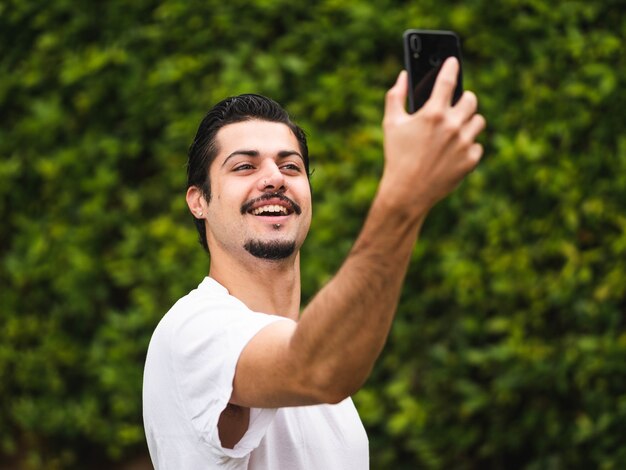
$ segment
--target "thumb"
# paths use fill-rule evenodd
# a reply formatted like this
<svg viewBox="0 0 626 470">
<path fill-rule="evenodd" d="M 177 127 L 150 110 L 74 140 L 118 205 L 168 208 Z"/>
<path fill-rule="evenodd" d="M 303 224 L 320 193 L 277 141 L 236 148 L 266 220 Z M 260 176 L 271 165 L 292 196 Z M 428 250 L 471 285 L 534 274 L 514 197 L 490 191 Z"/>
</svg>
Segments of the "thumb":
<svg viewBox="0 0 626 470">
<path fill-rule="evenodd" d="M 385 117 L 391 117 L 406 114 L 405 106 L 407 94 L 407 71 L 402 70 L 392 88 L 387 91 L 385 101 Z"/>
</svg>

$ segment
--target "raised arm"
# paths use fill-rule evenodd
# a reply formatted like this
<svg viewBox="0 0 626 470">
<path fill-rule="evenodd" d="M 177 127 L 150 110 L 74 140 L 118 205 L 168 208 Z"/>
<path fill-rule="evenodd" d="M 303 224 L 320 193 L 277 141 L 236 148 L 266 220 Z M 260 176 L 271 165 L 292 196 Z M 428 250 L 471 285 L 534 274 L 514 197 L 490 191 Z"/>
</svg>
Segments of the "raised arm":
<svg viewBox="0 0 626 470">
<path fill-rule="evenodd" d="M 319 292 L 305 309 L 299 322 L 277 322 L 260 331 L 249 343 L 240 356 L 235 377 L 232 403 L 247 407 L 275 407 L 338 402 L 357 391 L 367 378 L 388 336 L 412 250 L 423 222 L 430 208 L 454 189 L 466 174 L 477 165 L 482 155 L 482 147 L 474 141 L 485 125 L 485 119 L 477 113 L 477 98 L 472 92 L 466 92 L 454 107 L 450 105 L 458 69 L 457 59 L 448 59 L 444 65 L 437 79 L 431 98 L 419 112 L 411 115 L 405 111 L 407 80 L 406 73 L 402 71 L 396 83 L 387 93 L 383 120 L 385 165 L 380 185 L 363 228 L 348 257 L 334 278 Z"/>
</svg>

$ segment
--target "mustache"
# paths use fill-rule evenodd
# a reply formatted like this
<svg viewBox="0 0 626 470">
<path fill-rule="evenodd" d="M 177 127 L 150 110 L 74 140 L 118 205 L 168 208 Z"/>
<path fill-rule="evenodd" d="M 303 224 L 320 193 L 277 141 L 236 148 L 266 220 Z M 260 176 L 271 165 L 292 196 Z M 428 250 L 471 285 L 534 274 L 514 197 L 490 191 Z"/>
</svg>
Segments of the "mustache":
<svg viewBox="0 0 626 470">
<path fill-rule="evenodd" d="M 278 199 L 288 204 L 293 211 L 298 215 L 300 215 L 302 211 L 300 206 L 294 201 L 289 198 L 281 193 L 276 192 L 272 193 L 266 193 L 256 198 L 246 202 L 241 207 L 241 214 L 243 215 L 247 213 L 254 205 L 265 200 Z"/>
</svg>

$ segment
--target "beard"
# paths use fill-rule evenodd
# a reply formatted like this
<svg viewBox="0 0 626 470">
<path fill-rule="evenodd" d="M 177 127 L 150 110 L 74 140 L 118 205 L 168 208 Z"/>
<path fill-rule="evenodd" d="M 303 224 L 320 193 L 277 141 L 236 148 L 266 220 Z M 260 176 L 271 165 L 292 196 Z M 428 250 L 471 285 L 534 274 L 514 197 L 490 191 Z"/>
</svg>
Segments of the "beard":
<svg viewBox="0 0 626 470">
<path fill-rule="evenodd" d="M 244 244 L 244 248 L 252 255 L 260 259 L 277 261 L 290 257 L 295 251 L 295 241 L 280 241 L 274 240 L 270 241 L 250 240 Z"/>
</svg>

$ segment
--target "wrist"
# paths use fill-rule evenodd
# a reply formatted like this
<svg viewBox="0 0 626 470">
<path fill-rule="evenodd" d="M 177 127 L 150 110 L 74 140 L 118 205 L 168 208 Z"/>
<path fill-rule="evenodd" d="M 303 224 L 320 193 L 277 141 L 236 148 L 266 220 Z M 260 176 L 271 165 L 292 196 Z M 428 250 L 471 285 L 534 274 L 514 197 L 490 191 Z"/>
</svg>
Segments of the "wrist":
<svg viewBox="0 0 626 470">
<path fill-rule="evenodd" d="M 409 185 L 404 182 L 399 182 L 383 175 L 374 201 L 372 207 L 377 204 L 381 206 L 386 212 L 396 215 L 412 224 L 424 219 L 431 208 L 433 204 L 419 189 L 419 181 Z"/>
</svg>

